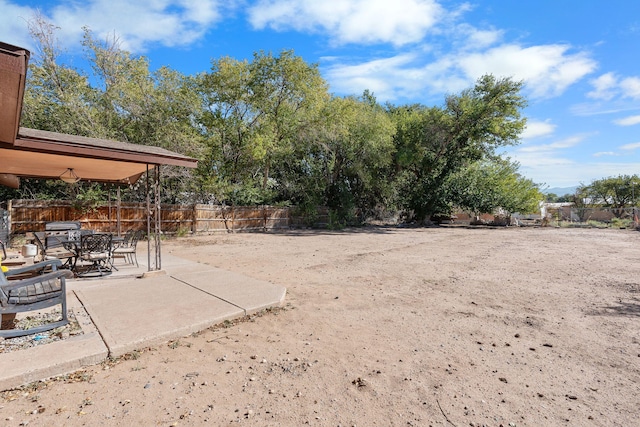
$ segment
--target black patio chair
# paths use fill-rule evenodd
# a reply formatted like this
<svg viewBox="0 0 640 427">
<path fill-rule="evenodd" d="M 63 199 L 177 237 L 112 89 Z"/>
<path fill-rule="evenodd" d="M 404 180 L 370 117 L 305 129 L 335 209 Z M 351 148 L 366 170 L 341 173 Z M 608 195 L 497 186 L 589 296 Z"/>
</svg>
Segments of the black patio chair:
<svg viewBox="0 0 640 427">
<path fill-rule="evenodd" d="M 80 264 L 76 264 L 76 275 L 80 277 L 102 276 L 107 275 L 112 273 L 112 238 L 111 234 L 94 233 L 96 234 L 84 234 L 81 236 L 78 260 Z"/>
</svg>

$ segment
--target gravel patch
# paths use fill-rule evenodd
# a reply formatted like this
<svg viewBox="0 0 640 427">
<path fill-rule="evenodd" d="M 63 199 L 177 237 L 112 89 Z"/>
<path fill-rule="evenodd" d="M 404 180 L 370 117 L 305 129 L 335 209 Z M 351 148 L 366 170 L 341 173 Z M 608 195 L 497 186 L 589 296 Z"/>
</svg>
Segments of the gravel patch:
<svg viewBox="0 0 640 427">
<path fill-rule="evenodd" d="M 70 337 L 82 334 L 83 332 L 73 312 L 68 310 L 69 324 L 64 326 L 47 331 L 13 338 L 4 338 L 0 337 L 0 353 L 6 353 L 16 351 L 47 344 L 66 339 Z M 59 310 L 48 313 L 41 313 L 19 318 L 15 325 L 15 329 L 23 329 L 27 330 L 43 324 L 57 321 L 61 319 L 61 313 Z"/>
</svg>

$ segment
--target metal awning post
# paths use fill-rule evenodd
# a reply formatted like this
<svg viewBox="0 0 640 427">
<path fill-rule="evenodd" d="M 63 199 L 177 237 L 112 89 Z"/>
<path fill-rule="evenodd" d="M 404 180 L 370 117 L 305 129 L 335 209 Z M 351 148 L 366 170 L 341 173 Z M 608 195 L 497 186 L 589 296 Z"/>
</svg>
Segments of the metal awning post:
<svg viewBox="0 0 640 427">
<path fill-rule="evenodd" d="M 116 220 L 117 236 L 122 236 L 121 221 L 121 190 L 120 186 L 117 186 L 117 201 Z"/>
<path fill-rule="evenodd" d="M 154 195 L 155 207 L 155 231 L 154 235 L 155 239 L 155 264 L 156 270 L 162 270 L 161 261 L 161 237 L 162 233 L 161 214 L 161 196 L 160 189 L 161 191 L 160 180 L 160 165 L 156 165 L 155 168 Z"/>
<path fill-rule="evenodd" d="M 147 238 L 148 260 L 147 264 L 148 268 L 148 271 L 152 271 L 151 256 L 151 215 L 152 217 L 151 204 L 150 186 L 149 179 L 149 166 L 147 163 L 146 168 L 146 209 L 147 231 Z"/>
<path fill-rule="evenodd" d="M 153 178 L 154 183 L 150 183 L 150 171 L 148 163 L 147 165 L 146 183 L 147 203 L 147 226 L 148 266 L 148 271 L 157 270 L 161 270 L 161 248 L 160 243 L 161 229 L 160 206 L 160 165 L 154 165 L 155 172 Z M 153 260 L 151 255 L 153 250 L 154 255 Z"/>
</svg>

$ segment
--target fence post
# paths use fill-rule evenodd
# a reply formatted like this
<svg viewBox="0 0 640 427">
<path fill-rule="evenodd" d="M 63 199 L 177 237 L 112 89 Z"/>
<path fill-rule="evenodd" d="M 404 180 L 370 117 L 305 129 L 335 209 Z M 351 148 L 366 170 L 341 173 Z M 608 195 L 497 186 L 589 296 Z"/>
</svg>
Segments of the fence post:
<svg viewBox="0 0 640 427">
<path fill-rule="evenodd" d="M 191 231 L 192 235 L 196 235 L 197 229 L 197 216 L 198 218 L 197 211 L 197 205 L 198 204 L 194 203 L 191 215 L 192 215 L 191 227 Z"/>
<path fill-rule="evenodd" d="M 235 232 L 235 205 L 232 205 L 231 208 L 231 231 L 234 232 Z"/>
</svg>

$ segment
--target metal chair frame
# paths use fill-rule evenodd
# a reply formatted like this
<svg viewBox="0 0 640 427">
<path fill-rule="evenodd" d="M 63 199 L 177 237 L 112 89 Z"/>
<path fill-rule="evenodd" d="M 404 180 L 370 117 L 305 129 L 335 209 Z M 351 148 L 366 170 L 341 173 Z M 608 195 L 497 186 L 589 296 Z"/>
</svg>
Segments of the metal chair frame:
<svg viewBox="0 0 640 427">
<path fill-rule="evenodd" d="M 136 251 L 138 241 L 142 238 L 143 234 L 142 230 L 130 230 L 126 232 L 123 242 L 121 244 L 114 248 L 113 253 L 114 258 L 117 257 L 123 257 L 130 264 L 135 264 L 137 268 L 139 265 L 137 260 L 137 256 Z"/>
<path fill-rule="evenodd" d="M 62 319 L 58 321 L 49 323 L 25 330 L 17 329 L 0 329 L 0 337 L 9 338 L 39 333 L 69 324 L 67 313 L 66 290 L 66 278 L 70 278 L 74 275 L 68 270 L 59 269 L 63 263 L 59 260 L 48 260 L 33 265 L 12 269 L 6 272 L 0 271 L 0 314 L 2 318 L 2 324 L 12 322 L 16 314 L 21 312 L 34 311 L 61 304 Z M 4 243 L 0 243 L 4 253 Z"/>
<path fill-rule="evenodd" d="M 76 275 L 80 277 L 105 276 L 112 273 L 112 234 L 94 233 L 96 234 L 86 234 L 81 236 L 78 259 L 81 263 L 86 262 L 91 263 L 88 265 L 80 265 L 76 264 Z"/>
</svg>

